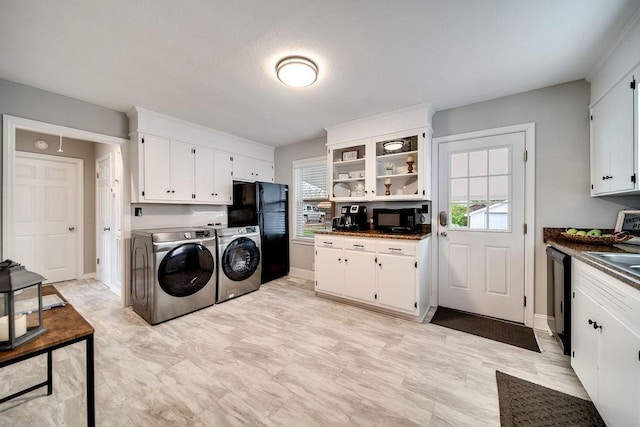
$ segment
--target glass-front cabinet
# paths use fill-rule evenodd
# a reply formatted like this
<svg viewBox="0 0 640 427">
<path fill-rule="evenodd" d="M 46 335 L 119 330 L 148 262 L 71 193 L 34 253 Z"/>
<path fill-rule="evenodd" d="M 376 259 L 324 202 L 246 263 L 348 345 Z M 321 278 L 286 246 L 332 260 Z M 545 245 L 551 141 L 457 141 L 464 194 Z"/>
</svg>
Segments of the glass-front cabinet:
<svg viewBox="0 0 640 427">
<path fill-rule="evenodd" d="M 421 200 L 426 198 L 428 170 L 428 152 L 431 148 L 426 146 L 425 139 L 426 135 L 423 130 L 414 130 L 330 146 L 328 153 L 328 167 L 332 200 L 340 202 L 362 201 Z"/>
</svg>

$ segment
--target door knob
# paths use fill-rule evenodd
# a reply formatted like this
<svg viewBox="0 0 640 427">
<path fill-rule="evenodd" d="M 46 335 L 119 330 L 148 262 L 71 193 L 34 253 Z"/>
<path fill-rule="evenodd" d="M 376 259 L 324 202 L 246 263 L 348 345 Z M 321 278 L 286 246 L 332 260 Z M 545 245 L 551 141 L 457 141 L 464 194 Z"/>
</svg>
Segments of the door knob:
<svg viewBox="0 0 640 427">
<path fill-rule="evenodd" d="M 110 227 L 105 227 L 104 226 L 103 231 L 110 231 Z"/>
<path fill-rule="evenodd" d="M 75 229 L 76 228 L 72 226 L 67 229 L 72 232 L 75 230 Z"/>
<path fill-rule="evenodd" d="M 447 233 L 446 231 L 442 231 L 441 233 L 440 231 L 440 235 L 443 237 L 447 237 Z"/>
</svg>

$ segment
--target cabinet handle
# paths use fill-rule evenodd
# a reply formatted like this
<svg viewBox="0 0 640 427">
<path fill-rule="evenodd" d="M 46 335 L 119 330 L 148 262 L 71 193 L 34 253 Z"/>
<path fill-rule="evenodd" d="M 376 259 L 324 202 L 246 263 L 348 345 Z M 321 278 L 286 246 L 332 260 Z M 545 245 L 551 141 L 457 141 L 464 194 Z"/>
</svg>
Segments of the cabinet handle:
<svg viewBox="0 0 640 427">
<path fill-rule="evenodd" d="M 364 245 L 358 244 L 353 244 L 353 247 L 356 248 L 364 248 Z"/>
<path fill-rule="evenodd" d="M 403 250 L 400 248 L 396 248 L 390 247 L 389 250 L 392 251 L 400 252 Z"/>
<path fill-rule="evenodd" d="M 331 242 L 323 241 L 323 244 L 327 246 L 332 246 L 333 244 L 333 242 Z"/>
<path fill-rule="evenodd" d="M 591 321 L 593 320 L 589 319 L 588 320 L 589 325 L 593 325 L 593 328 L 596 329 L 602 329 L 602 325 L 598 325 L 596 321 Z"/>
</svg>

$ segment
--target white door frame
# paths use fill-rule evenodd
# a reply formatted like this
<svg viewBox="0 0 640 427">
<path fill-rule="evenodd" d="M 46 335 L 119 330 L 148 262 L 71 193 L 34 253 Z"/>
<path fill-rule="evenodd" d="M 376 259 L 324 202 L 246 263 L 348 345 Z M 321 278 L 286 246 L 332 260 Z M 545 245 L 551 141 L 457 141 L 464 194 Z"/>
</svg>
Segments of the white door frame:
<svg viewBox="0 0 640 427">
<path fill-rule="evenodd" d="M 432 232 L 433 240 L 432 275 L 431 300 L 437 302 L 431 305 L 438 305 L 438 293 L 439 283 L 438 279 L 439 251 L 439 238 L 440 228 L 438 217 L 440 210 L 439 201 L 439 148 L 442 143 L 500 135 L 517 132 L 525 132 L 525 149 L 527 153 L 527 160 L 525 164 L 525 222 L 527 226 L 527 232 L 525 236 L 525 286 L 524 293 L 527 303 L 525 309 L 524 324 L 529 327 L 534 327 L 535 280 L 534 276 L 535 266 L 535 123 L 523 124 L 446 136 L 434 138 L 432 142 L 432 175 L 433 179 L 432 190 Z"/>
<path fill-rule="evenodd" d="M 16 133 L 18 129 L 61 136 L 64 137 L 114 145 L 121 145 L 126 143 L 130 140 L 87 131 L 3 114 L 2 177 L 2 258 L 10 250 L 11 242 L 8 231 L 13 219 L 11 207 L 14 194 L 14 185 L 15 147 Z M 122 286 L 126 286 L 125 271 L 120 271 Z M 83 262 L 78 261 L 78 268 L 84 268 Z M 121 248 L 121 254 L 125 254 L 124 248 Z M 79 255 L 83 255 L 83 250 L 79 250 Z M 127 294 L 122 288 L 122 296 Z M 125 224 L 123 217 L 120 223 Z M 126 266 L 123 259 L 121 265 Z M 119 215 L 125 215 L 121 211 Z M 123 296 L 123 305 L 125 300 Z"/>
<path fill-rule="evenodd" d="M 76 270 L 74 273 L 76 281 L 84 278 L 84 190 L 84 178 L 84 160 L 80 159 L 41 153 L 23 152 L 19 152 L 20 157 L 61 163 L 72 164 L 76 167 L 75 183 L 76 199 L 75 213 L 76 217 L 75 231 L 76 247 Z M 3 230 L 8 230 L 3 234 L 10 242 L 13 240 L 12 227 L 5 228 L 3 224 Z M 8 258 L 4 255 L 10 250 L 10 244 L 2 249 L 3 258 Z M 13 220 L 13 209 L 7 209 L 10 214 L 10 219 Z M 5 205 L 6 201 L 3 199 L 3 211 L 5 206 L 9 207 L 11 205 Z M 12 182 L 11 193 L 13 196 L 13 184 Z"/>
</svg>

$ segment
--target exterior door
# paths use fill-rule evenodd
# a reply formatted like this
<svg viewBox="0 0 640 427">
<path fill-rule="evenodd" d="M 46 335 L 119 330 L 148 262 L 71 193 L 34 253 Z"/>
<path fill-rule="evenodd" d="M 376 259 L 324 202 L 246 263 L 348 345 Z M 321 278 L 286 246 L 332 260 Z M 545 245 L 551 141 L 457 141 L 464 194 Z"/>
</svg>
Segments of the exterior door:
<svg viewBox="0 0 640 427">
<path fill-rule="evenodd" d="M 97 278 L 103 283 L 111 288 L 112 286 L 112 280 L 111 273 L 116 270 L 112 267 L 112 242 L 115 229 L 113 222 L 113 217 L 111 177 L 111 157 L 110 155 L 103 158 L 97 162 L 97 221 L 98 253 Z"/>
<path fill-rule="evenodd" d="M 525 179 L 524 168 L 525 132 L 515 132 L 506 134 L 444 143 L 439 146 L 439 205 L 440 209 L 439 272 L 439 305 L 479 314 L 522 323 L 524 319 L 525 256 L 524 221 Z"/>
<path fill-rule="evenodd" d="M 76 178 L 83 167 L 72 159 L 64 159 L 53 156 L 35 156 L 17 152 L 15 161 L 12 232 L 11 241 L 12 252 L 9 257 L 29 269 L 44 276 L 47 283 L 76 279 L 77 271 L 77 236 L 76 229 L 78 225 L 76 214 L 78 196 Z"/>
</svg>

